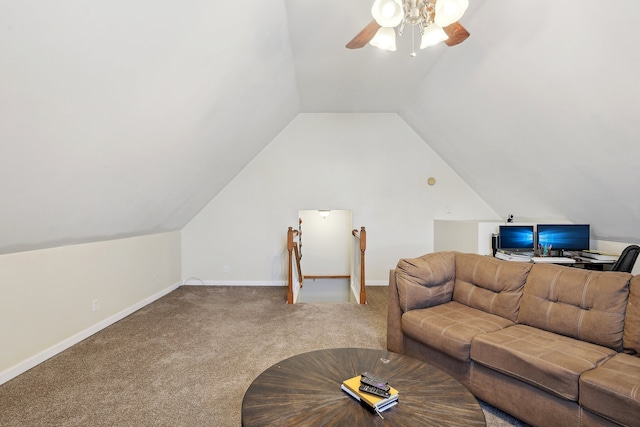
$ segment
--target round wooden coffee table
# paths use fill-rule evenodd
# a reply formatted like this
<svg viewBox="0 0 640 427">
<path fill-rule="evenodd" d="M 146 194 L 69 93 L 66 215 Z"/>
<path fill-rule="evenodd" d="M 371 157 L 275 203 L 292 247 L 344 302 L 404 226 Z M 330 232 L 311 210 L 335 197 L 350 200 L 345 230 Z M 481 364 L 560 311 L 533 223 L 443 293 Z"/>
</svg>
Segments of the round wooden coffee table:
<svg viewBox="0 0 640 427">
<path fill-rule="evenodd" d="M 400 426 L 465 426 L 486 426 L 484 414 L 475 397 L 456 380 L 439 369 L 410 357 L 382 350 L 355 348 L 340 348 L 314 351 L 297 355 L 274 364 L 257 377 L 246 391 L 242 404 L 242 426 L 357 426 L 361 425 Z M 399 391 L 398 404 L 382 413 L 383 419 L 363 407 L 351 397 L 341 390 L 342 381 L 366 371 L 386 378 L 391 386 Z"/>
</svg>

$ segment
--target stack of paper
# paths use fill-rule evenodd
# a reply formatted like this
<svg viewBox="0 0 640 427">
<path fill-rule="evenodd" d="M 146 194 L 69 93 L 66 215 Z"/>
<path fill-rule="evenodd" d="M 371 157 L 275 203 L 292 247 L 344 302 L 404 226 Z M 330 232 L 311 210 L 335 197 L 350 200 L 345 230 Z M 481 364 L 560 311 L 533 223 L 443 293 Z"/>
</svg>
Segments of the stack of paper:
<svg viewBox="0 0 640 427">
<path fill-rule="evenodd" d="M 508 261 L 525 262 L 531 262 L 532 254 L 520 254 L 502 251 L 496 251 L 495 256 L 497 258 Z"/>
<path fill-rule="evenodd" d="M 580 257 L 587 258 L 602 261 L 616 261 L 619 257 L 619 255 L 611 254 L 595 251 L 590 250 L 580 251 Z"/>
</svg>

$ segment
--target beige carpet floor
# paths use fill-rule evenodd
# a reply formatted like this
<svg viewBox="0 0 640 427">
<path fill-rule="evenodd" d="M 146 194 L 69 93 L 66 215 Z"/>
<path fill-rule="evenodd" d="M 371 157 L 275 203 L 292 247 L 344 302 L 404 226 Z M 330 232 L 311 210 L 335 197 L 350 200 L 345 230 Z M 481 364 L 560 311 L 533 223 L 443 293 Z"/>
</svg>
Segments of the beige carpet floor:
<svg viewBox="0 0 640 427">
<path fill-rule="evenodd" d="M 184 286 L 12 380 L 0 386 L 0 426 L 241 426 L 240 414 L 243 395 L 252 380 L 268 367 L 281 360 L 302 352 L 335 347 L 355 347 L 386 348 L 386 287 L 372 287 L 368 292 L 368 304 L 322 303 L 287 305 L 285 288 L 276 287 L 210 287 Z M 488 427 L 523 426 L 520 422 L 483 403 Z"/>
</svg>

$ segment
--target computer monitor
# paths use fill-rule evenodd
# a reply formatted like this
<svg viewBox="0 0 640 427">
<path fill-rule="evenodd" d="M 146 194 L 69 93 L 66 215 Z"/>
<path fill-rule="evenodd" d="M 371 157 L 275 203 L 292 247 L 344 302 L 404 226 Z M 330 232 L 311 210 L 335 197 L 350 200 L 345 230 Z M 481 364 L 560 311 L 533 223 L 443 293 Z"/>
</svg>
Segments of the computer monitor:
<svg viewBox="0 0 640 427">
<path fill-rule="evenodd" d="M 514 251 L 533 251 L 535 246 L 534 233 L 534 229 L 533 225 L 504 225 L 499 227 L 499 249 Z"/>
<path fill-rule="evenodd" d="M 557 250 L 562 251 L 567 250 L 571 251 L 588 250 L 590 247 L 590 224 L 537 224 L 537 241 L 538 245 L 551 245 L 552 250 Z"/>
</svg>

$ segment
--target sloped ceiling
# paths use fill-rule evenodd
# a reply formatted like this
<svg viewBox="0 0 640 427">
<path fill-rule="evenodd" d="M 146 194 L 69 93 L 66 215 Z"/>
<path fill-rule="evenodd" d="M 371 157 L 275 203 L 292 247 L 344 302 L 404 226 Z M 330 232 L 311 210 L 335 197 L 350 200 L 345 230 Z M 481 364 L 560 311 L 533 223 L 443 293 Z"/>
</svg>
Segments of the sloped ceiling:
<svg viewBox="0 0 640 427">
<path fill-rule="evenodd" d="M 237 20 L 238 2 L 145 0 L 97 2 L 60 1 L 46 2 L 3 2 L 0 11 L 0 184 L 0 251 L 7 252 L 180 229 L 256 155 L 300 110 L 284 2 L 256 2 Z"/>
<path fill-rule="evenodd" d="M 640 161 L 639 85 L 640 53 L 636 45 L 638 39 L 636 17 L 640 12 L 640 4 L 632 1 L 609 2 L 605 5 L 596 1 L 570 2 L 513 2 L 486 0 L 468 24 L 473 35 L 454 55 L 442 56 L 408 102 L 402 106 L 400 114 L 477 192 L 497 212 L 535 218 L 565 218 L 577 223 L 591 223 L 593 236 L 605 240 L 640 242 L 640 200 L 635 196 L 640 180 L 638 165 Z"/>
<path fill-rule="evenodd" d="M 640 202 L 633 197 L 640 180 L 635 165 L 640 161 L 637 78 L 640 62 L 634 18 L 640 11 L 640 5 L 634 1 L 536 3 L 499 0 L 473 0 L 462 22 L 472 37 L 457 47 L 440 46 L 421 51 L 411 59 L 411 32 L 398 39 L 398 51 L 390 54 L 371 47 L 350 51 L 343 46 L 370 21 L 371 0 L 286 0 L 263 2 L 144 0 L 101 2 L 41 1 L 1 2 L 0 20 L 0 253 L 180 229 L 300 112 L 396 112 L 464 178 L 495 211 L 520 217 L 553 217 L 591 223 L 597 238 L 640 242 Z"/>
</svg>

